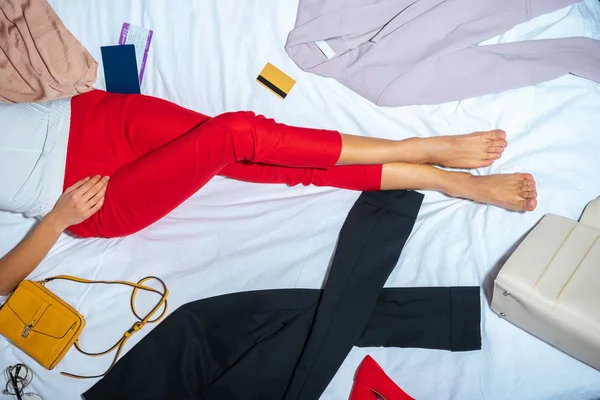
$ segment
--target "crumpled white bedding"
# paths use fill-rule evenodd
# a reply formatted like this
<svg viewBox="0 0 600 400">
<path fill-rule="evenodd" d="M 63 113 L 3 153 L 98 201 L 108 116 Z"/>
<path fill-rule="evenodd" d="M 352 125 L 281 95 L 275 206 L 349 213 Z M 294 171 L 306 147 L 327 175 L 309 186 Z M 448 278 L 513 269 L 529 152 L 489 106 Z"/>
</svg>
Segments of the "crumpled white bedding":
<svg viewBox="0 0 600 400">
<path fill-rule="evenodd" d="M 534 213 L 520 214 L 427 192 L 416 227 L 387 286 L 481 285 L 487 297 L 492 279 L 503 260 L 527 232 L 547 212 L 578 218 L 585 204 L 600 193 L 600 84 L 569 76 L 533 87 L 437 106 L 380 109 L 332 80 L 303 73 L 287 57 L 283 48 L 286 36 L 293 27 L 297 3 L 268 0 L 245 2 L 229 0 L 129 0 L 50 0 L 58 16 L 99 62 L 101 45 L 116 44 L 123 21 L 155 30 L 142 91 L 212 115 L 231 110 L 250 109 L 289 124 L 336 129 L 345 132 L 397 139 L 498 128 L 507 130 L 509 146 L 502 158 L 491 167 L 473 172 L 477 174 L 526 171 L 536 175 L 540 205 Z M 68 274 L 89 278 L 137 280 L 147 274 L 162 277 L 170 287 L 170 311 L 189 301 L 230 292 L 267 288 L 320 287 L 332 255 L 339 230 L 358 193 L 326 188 L 258 185 L 217 178 L 159 223 L 131 237 L 111 240 L 62 238 L 31 278 Z M 565 355 L 492 314 L 482 294 L 482 351 L 461 353 L 416 349 L 354 348 L 321 398 L 347 399 L 355 370 L 365 354 L 370 353 L 402 388 L 417 399 L 516 399 L 521 400 L 600 399 L 600 373 Z M 50 287 L 86 315 L 88 324 L 81 338 L 82 348 L 97 352 L 111 346 L 134 321 L 129 309 L 129 291 L 116 287 L 90 287 L 68 283 L 52 283 Z M 48 400 L 77 399 L 95 380 L 73 380 L 59 375 L 60 370 L 90 375 L 104 370 L 111 358 L 90 359 L 72 350 L 54 371 L 46 371 L 4 340 L 0 338 L 0 368 L 21 361 L 34 369 L 32 389 Z M 579 35 L 600 38 L 600 2 L 587 0 L 572 7 L 530 21 L 488 42 L 500 42 Z M 298 80 L 290 95 L 282 101 L 254 81 L 265 63 L 269 61 Z M 33 224 L 19 216 L 0 212 L 0 255 L 9 250 Z M 150 324 L 128 342 L 127 350 L 152 329 Z M 105 88 L 102 67 L 96 87 Z M 141 295 L 140 304 L 149 305 L 152 299 Z"/>
</svg>

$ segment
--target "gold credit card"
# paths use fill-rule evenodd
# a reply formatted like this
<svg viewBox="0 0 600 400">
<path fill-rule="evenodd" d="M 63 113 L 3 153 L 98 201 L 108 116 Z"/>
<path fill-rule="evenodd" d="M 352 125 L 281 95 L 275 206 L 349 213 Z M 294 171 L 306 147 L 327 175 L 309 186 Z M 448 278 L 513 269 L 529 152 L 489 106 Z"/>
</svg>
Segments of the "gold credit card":
<svg viewBox="0 0 600 400">
<path fill-rule="evenodd" d="M 265 87 L 283 99 L 287 96 L 296 82 L 296 81 L 287 75 L 270 63 L 268 62 L 257 78 L 257 81 Z"/>
</svg>

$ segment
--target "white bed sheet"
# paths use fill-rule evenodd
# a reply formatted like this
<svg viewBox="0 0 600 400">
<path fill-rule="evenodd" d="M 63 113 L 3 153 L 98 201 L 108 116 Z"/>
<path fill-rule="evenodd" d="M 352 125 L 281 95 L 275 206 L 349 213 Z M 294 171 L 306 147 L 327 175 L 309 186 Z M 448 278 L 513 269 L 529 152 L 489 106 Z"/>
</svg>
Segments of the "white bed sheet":
<svg viewBox="0 0 600 400">
<path fill-rule="evenodd" d="M 414 232 L 386 286 L 482 285 L 488 294 L 489 285 L 502 260 L 536 222 L 548 211 L 577 219 L 586 203 L 600 194 L 600 85 L 570 76 L 533 87 L 437 106 L 381 109 L 373 105 L 334 81 L 301 72 L 282 50 L 287 34 L 293 27 L 297 3 L 274 0 L 237 1 L 231 0 L 134 0 L 50 0 L 51 4 L 68 27 L 100 62 L 100 45 L 116 44 L 123 21 L 155 30 L 142 91 L 212 115 L 231 110 L 250 109 L 289 124 L 337 129 L 372 136 L 396 138 L 467 132 L 501 127 L 508 132 L 509 146 L 501 160 L 475 174 L 523 171 L 532 172 L 538 180 L 539 208 L 533 213 L 519 214 L 427 192 Z M 230 292 L 265 288 L 320 287 L 334 250 L 337 234 L 358 193 L 325 188 L 256 185 L 216 178 L 201 191 L 160 222 L 138 234 L 117 240 L 62 238 L 31 278 L 37 278 L 66 273 L 89 278 L 136 280 L 149 274 L 164 278 L 170 289 L 170 310 L 193 300 Z M 516 399 L 521 400 L 600 399 L 600 373 L 580 363 L 493 315 L 482 295 L 482 351 L 462 353 L 414 349 L 354 348 L 321 398 L 347 399 L 356 367 L 365 354 L 371 354 L 400 386 L 417 399 Z M 80 340 L 83 347 L 91 351 L 102 350 L 115 342 L 133 321 L 128 304 L 129 291 L 117 288 L 54 283 L 52 287 L 87 317 L 87 326 Z M 71 351 L 56 370 L 48 372 L 0 338 L 0 367 L 21 361 L 35 369 L 33 388 L 47 400 L 77 399 L 95 380 L 72 380 L 58 374 L 64 370 L 81 374 L 95 374 L 106 368 L 110 357 L 92 360 Z M 587 1 L 524 24 L 489 42 L 500 42 L 579 35 L 600 38 L 600 4 L 594 0 Z M 298 80 L 290 95 L 283 102 L 254 81 L 265 62 L 271 62 Z M 6 213 L 0 215 L 0 255 L 12 247 L 31 226 L 31 221 Z M 150 325 L 128 341 L 127 350 L 152 329 Z M 97 87 L 104 88 L 103 72 L 100 67 Z"/>
</svg>

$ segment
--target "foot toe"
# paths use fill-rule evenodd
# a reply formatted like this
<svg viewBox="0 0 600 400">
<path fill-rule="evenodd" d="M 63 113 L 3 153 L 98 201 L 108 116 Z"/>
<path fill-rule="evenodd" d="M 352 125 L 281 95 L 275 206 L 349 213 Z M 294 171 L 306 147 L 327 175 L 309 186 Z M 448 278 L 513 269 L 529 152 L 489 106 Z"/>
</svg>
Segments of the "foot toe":
<svg viewBox="0 0 600 400">
<path fill-rule="evenodd" d="M 491 140 L 504 140 L 506 137 L 506 132 L 502 130 L 496 129 L 497 130 L 493 130 L 486 133 L 485 138 Z"/>
<path fill-rule="evenodd" d="M 495 140 L 488 142 L 488 146 L 500 149 L 502 152 L 507 147 L 508 143 L 504 140 Z"/>
<path fill-rule="evenodd" d="M 492 154 L 497 153 L 501 153 L 505 150 L 504 149 L 503 147 L 495 146 L 491 146 L 486 149 L 486 152 Z"/>
<path fill-rule="evenodd" d="M 536 208 L 537 204 L 537 200 L 535 199 L 529 199 L 525 201 L 525 210 L 530 211 L 532 211 Z"/>
<path fill-rule="evenodd" d="M 533 183 L 529 183 L 532 181 L 522 181 L 521 188 L 521 190 L 528 191 L 535 190 L 535 186 Z"/>
<path fill-rule="evenodd" d="M 485 157 L 487 158 L 482 159 L 482 161 L 492 161 L 492 162 L 500 158 L 501 156 L 501 154 L 489 154 Z"/>
<path fill-rule="evenodd" d="M 528 173 L 523 173 L 519 175 L 523 178 L 522 179 L 530 181 L 534 181 L 534 179 L 532 175 Z"/>
<path fill-rule="evenodd" d="M 533 190 L 524 190 L 519 193 L 520 197 L 524 199 L 535 199 L 537 196 L 537 192 Z"/>
</svg>

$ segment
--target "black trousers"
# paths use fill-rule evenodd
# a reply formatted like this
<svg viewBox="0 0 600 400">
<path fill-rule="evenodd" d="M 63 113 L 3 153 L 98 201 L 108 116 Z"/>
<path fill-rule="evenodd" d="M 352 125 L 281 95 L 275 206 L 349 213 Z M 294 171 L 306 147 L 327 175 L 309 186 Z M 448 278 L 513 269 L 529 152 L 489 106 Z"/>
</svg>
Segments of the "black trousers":
<svg viewBox="0 0 600 400">
<path fill-rule="evenodd" d="M 351 210 L 341 231 L 335 257 L 324 289 L 289 289 L 236 293 L 197 301 L 183 306 L 172 314 L 123 357 L 109 374 L 84 394 L 85 399 L 204 399 L 208 400 L 295 399 L 317 400 L 353 346 L 380 346 L 419 347 L 462 351 L 479 349 L 481 345 L 479 288 L 382 288 L 392 270 L 411 231 L 422 200 L 422 195 L 409 191 L 363 193 Z"/>
</svg>

